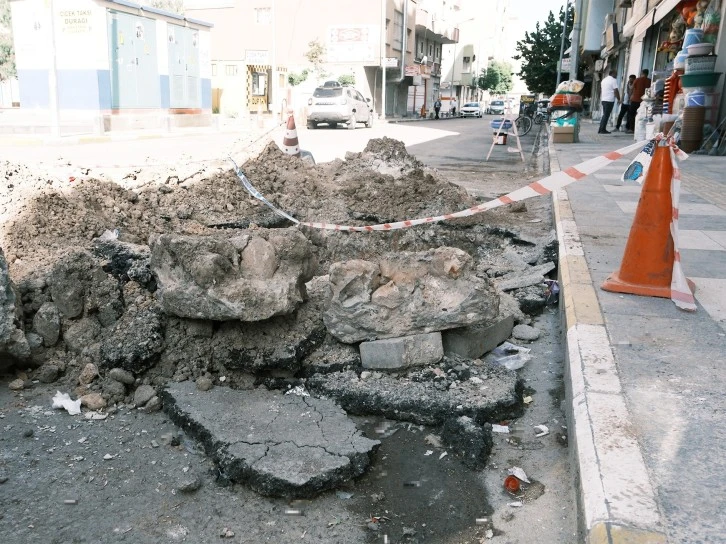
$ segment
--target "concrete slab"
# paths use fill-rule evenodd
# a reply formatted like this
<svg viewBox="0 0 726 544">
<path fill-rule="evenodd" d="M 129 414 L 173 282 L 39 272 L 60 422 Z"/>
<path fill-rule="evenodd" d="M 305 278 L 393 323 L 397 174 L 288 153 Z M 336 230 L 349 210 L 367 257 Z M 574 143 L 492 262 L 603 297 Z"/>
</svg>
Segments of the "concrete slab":
<svg viewBox="0 0 726 544">
<path fill-rule="evenodd" d="M 514 324 L 514 317 L 510 315 L 491 325 L 487 326 L 477 325 L 470 327 L 449 330 L 442 333 L 443 346 L 445 354 L 454 354 L 471 359 L 476 359 L 495 348 L 510 337 Z"/>
<path fill-rule="evenodd" d="M 444 350 L 442 344 L 442 333 L 436 332 L 365 342 L 360 343 L 361 364 L 364 368 L 371 369 L 391 370 L 438 363 L 444 355 Z"/>
<path fill-rule="evenodd" d="M 218 387 L 206 392 L 198 391 L 192 381 L 169 385 L 163 392 L 164 409 L 173 421 L 202 443 L 206 451 L 230 480 L 246 484 L 261 494 L 284 497 L 311 497 L 362 474 L 370 463 L 369 455 L 378 447 L 379 442 L 364 437 L 341 408 L 328 400 L 292 395 L 285 395 L 263 389 L 244 391 Z"/>
</svg>

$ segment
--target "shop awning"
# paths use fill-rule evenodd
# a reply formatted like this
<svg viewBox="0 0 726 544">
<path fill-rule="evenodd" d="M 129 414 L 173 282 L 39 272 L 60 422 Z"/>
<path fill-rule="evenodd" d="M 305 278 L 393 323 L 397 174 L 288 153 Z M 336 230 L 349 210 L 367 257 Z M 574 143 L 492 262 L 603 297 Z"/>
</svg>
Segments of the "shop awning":
<svg viewBox="0 0 726 544">
<path fill-rule="evenodd" d="M 667 15 L 678 5 L 681 0 L 663 0 L 659 5 L 649 11 L 640 20 L 630 20 L 623 26 L 623 37 L 638 37 L 645 34 L 648 29 L 657 23 Z"/>
</svg>

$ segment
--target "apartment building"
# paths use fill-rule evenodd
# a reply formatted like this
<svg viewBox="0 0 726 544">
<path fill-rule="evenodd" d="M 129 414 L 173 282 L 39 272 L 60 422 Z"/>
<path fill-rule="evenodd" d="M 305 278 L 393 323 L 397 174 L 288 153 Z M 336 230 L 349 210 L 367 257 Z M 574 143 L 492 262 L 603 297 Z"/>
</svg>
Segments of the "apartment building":
<svg viewBox="0 0 726 544">
<path fill-rule="evenodd" d="M 430 109 L 440 84 L 442 45 L 456 41 L 457 31 L 447 16 L 461 0 L 338 0 L 333 4 L 326 0 L 262 0 L 252 3 L 241 0 L 186 0 L 185 5 L 187 16 L 212 22 L 211 42 L 212 99 L 214 111 L 233 116 L 263 113 L 281 114 L 291 108 L 300 111 L 316 85 L 343 76 L 354 79 L 356 88 L 366 97 L 371 98 L 376 115 L 405 116 L 420 113 L 421 106 Z M 309 59 L 316 51 L 320 53 L 317 68 Z M 299 81 L 304 70 L 308 71 L 307 80 Z M 289 75 L 294 75 L 296 85 L 291 85 Z M 386 84 L 383 93 L 384 69 Z"/>
</svg>

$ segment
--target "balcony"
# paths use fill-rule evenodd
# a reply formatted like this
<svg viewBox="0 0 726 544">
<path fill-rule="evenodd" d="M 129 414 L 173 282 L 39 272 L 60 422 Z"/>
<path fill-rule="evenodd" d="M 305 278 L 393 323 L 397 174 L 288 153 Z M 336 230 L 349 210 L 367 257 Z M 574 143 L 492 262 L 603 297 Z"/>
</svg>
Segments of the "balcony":
<svg viewBox="0 0 726 544">
<path fill-rule="evenodd" d="M 418 8 L 416 12 L 416 30 L 417 34 L 423 34 L 429 39 L 444 44 L 449 44 L 458 43 L 459 39 L 459 29 L 445 20 L 437 19 L 428 11 L 424 9 Z"/>
</svg>

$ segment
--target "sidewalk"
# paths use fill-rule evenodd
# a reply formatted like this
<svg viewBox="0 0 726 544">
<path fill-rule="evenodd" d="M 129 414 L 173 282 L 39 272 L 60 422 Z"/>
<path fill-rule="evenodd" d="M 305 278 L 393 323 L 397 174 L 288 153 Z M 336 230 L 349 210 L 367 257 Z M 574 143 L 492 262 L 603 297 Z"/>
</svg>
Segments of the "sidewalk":
<svg viewBox="0 0 726 544">
<path fill-rule="evenodd" d="M 639 184 L 623 184 L 619 178 L 633 156 L 623 159 L 554 195 L 555 210 L 560 247 L 563 322 L 566 332 L 570 442 L 578 478 L 579 521 L 586 543 L 705 543 L 726 541 L 726 513 L 723 507 L 726 467 L 726 397 L 723 392 L 726 337 L 726 170 L 725 158 L 693 155 L 681 165 L 683 179 L 680 212 L 682 263 L 687 276 L 696 283 L 697 313 L 680 312 L 670 300 L 609 293 L 599 288 L 606 277 L 619 268 L 640 192 Z M 584 120 L 579 144 L 549 144 L 552 170 L 562 169 L 632 143 L 632 134 L 597 135 L 597 126 Z"/>
</svg>

